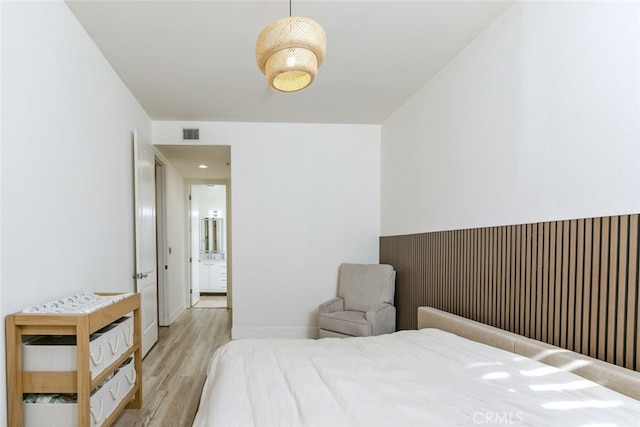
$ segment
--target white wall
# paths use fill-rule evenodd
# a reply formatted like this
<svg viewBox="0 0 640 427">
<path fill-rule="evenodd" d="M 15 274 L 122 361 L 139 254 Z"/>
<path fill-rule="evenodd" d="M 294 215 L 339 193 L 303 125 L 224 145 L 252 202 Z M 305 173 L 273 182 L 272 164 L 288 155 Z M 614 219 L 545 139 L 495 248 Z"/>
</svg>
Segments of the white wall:
<svg viewBox="0 0 640 427">
<path fill-rule="evenodd" d="M 151 140 L 151 121 L 98 50 L 63 2 L 1 2 L 2 60 L 2 107 L 1 210 L 1 244 L 0 309 L 2 318 L 25 307 L 82 291 L 101 291 L 124 292 L 133 290 L 133 222 L 132 129 L 137 127 L 146 139 Z M 6 420 L 6 370 L 0 369 L 0 420 Z M 5 350 L 0 352 L 0 366 L 5 366 Z M 0 342 L 5 343 L 4 328 L 0 328 Z"/>
<path fill-rule="evenodd" d="M 518 2 L 513 6 L 382 125 L 382 156 L 381 231 L 383 235 L 396 235 L 441 230 L 640 212 L 640 2 Z"/>
<path fill-rule="evenodd" d="M 315 336 L 317 332 L 317 304 L 337 295 L 337 266 L 343 262 L 378 263 L 380 171 L 380 126 L 371 125 L 292 124 L 262 123 L 214 123 L 153 122 L 154 144 L 181 144 L 181 126 L 199 125 L 202 144 L 231 145 L 231 198 L 233 249 L 233 337 L 300 337 Z"/>
<path fill-rule="evenodd" d="M 201 218 L 211 217 L 224 218 L 226 217 L 226 185 L 219 185 L 209 186 L 205 184 L 192 186 L 192 196 L 195 192 L 199 195 L 198 208 L 198 216 Z"/>
</svg>

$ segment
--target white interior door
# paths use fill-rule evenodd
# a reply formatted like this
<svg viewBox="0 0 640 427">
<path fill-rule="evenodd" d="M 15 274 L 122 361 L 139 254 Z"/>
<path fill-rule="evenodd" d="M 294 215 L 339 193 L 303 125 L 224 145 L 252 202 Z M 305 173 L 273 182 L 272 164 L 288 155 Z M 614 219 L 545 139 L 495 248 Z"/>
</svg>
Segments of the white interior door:
<svg viewBox="0 0 640 427">
<path fill-rule="evenodd" d="M 156 243 L 156 216 L 155 193 L 155 155 L 152 147 L 138 135 L 137 129 L 134 129 L 134 173 L 135 195 L 135 259 L 136 270 L 134 277 L 136 281 L 136 291 L 141 294 L 142 348 L 142 355 L 145 356 L 158 339 L 158 303 Z"/>
<path fill-rule="evenodd" d="M 191 266 L 190 301 L 192 307 L 200 301 L 200 276 L 202 273 L 200 270 L 199 253 L 200 235 L 198 194 L 191 191 L 192 186 L 189 187 L 190 209 L 190 256 Z"/>
</svg>

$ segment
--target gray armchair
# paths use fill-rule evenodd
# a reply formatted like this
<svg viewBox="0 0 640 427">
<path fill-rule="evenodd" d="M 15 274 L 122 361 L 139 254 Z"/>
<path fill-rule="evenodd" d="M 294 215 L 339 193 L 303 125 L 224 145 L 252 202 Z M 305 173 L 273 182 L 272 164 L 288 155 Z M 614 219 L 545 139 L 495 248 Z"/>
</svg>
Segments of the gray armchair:
<svg viewBox="0 0 640 427">
<path fill-rule="evenodd" d="M 395 332 L 396 310 L 394 306 L 395 280 L 395 272 L 391 265 L 363 264 L 342 264 L 339 269 L 338 288 L 338 297 L 319 305 L 319 337 L 341 337 L 378 335 Z"/>
</svg>

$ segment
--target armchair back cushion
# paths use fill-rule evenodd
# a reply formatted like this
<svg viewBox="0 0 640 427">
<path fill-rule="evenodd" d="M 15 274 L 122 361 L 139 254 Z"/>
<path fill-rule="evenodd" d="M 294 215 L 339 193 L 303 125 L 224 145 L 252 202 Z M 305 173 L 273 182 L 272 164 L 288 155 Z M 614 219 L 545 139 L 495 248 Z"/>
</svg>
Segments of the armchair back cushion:
<svg viewBox="0 0 640 427">
<path fill-rule="evenodd" d="M 349 311 L 358 311 L 365 312 L 373 306 L 383 302 L 393 304 L 395 288 L 395 272 L 392 266 L 375 264 L 370 265 L 360 264 L 341 264 L 339 270 L 339 286 L 338 295 L 344 299 L 344 310 Z"/>
</svg>

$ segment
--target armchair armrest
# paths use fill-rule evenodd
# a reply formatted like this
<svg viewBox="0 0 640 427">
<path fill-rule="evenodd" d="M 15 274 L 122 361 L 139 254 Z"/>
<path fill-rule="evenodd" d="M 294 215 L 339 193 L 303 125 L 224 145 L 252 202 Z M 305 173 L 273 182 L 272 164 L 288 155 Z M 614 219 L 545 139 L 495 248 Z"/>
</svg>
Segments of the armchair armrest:
<svg viewBox="0 0 640 427">
<path fill-rule="evenodd" d="M 380 303 L 371 307 L 365 314 L 366 319 L 372 324 L 372 334 L 377 335 L 395 332 L 396 324 L 396 307 L 388 303 Z"/>
<path fill-rule="evenodd" d="M 340 311 L 344 311 L 344 299 L 340 297 L 336 297 L 319 305 L 319 314 L 327 313 L 331 313 Z"/>
</svg>

